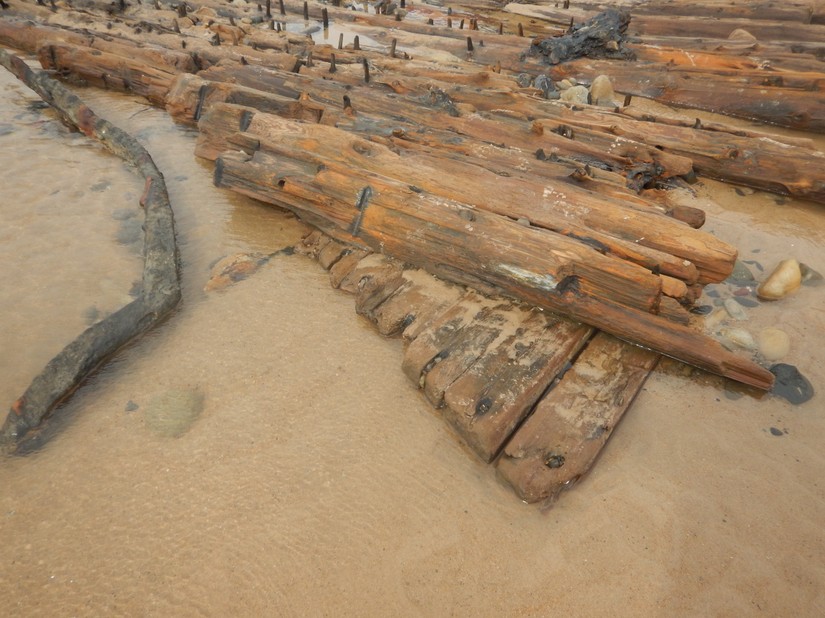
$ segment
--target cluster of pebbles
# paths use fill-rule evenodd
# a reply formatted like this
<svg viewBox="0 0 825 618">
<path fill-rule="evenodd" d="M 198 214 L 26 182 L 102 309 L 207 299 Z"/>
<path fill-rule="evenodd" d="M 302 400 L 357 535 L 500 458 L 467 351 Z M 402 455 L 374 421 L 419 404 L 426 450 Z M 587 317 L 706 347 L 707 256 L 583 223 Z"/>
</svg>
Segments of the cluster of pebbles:
<svg viewBox="0 0 825 618">
<path fill-rule="evenodd" d="M 825 280 L 821 274 L 794 259 L 782 260 L 766 277 L 763 266 L 756 260 L 737 261 L 732 274 L 721 284 L 707 287 L 705 291 L 705 300 L 710 301 L 693 309 L 694 313 L 704 316 L 704 329 L 712 334 L 728 349 L 749 352 L 769 367 L 778 380 L 774 392 L 794 403 L 801 403 L 813 397 L 813 388 L 794 366 L 778 362 L 787 356 L 791 349 L 791 340 L 786 332 L 776 327 L 764 328 L 755 333 L 744 326 L 750 319 L 749 310 L 759 307 L 762 303 L 780 301 L 803 286 L 817 286 L 825 284 Z"/>
<path fill-rule="evenodd" d="M 610 78 L 606 75 L 600 75 L 593 79 L 589 87 L 578 83 L 575 78 L 567 78 L 554 83 L 548 76 L 541 74 L 535 77 L 525 73 L 517 75 L 517 82 L 521 88 L 534 88 L 542 93 L 544 98 L 551 100 L 560 100 L 572 104 L 589 104 L 607 107 L 615 107 L 615 93 Z"/>
</svg>

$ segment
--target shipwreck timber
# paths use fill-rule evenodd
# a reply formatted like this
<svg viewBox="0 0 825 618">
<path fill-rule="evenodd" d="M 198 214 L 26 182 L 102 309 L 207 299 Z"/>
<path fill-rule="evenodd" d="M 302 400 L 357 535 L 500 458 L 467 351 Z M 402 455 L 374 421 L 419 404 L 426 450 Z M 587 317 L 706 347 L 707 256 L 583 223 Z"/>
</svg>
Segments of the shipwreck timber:
<svg viewBox="0 0 825 618">
<path fill-rule="evenodd" d="M 682 39 L 656 19 L 667 3 L 631 3 L 633 16 L 619 12 L 620 26 L 595 39 L 583 37 L 599 14 L 587 4 L 556 9 L 485 1 L 446 8 L 419 5 L 357 12 L 333 3 L 312 2 L 238 6 L 211 2 L 135 6 L 90 3 L 84 10 L 19 1 L 0 18 L 0 43 L 37 55 L 42 67 L 69 81 L 142 95 L 200 133 L 196 154 L 215 162 L 215 184 L 289 210 L 320 230 L 302 248 L 329 269 L 333 286 L 356 293 L 356 307 L 386 334 L 401 334 L 409 343 L 402 368 L 469 446 L 485 461 L 499 460 L 499 472 L 525 500 L 553 497 L 587 470 L 661 353 L 760 389 L 770 389 L 774 375 L 751 358 L 730 351 L 691 325 L 690 309 L 706 284 L 724 280 L 733 271 L 737 249 L 702 231 L 703 211 L 671 201 L 665 188 L 692 182 L 697 174 L 787 195 L 825 201 L 825 156 L 802 138 L 781 139 L 757 129 L 746 131 L 677 114 L 661 117 L 635 110 L 634 95 L 701 109 L 713 87 L 715 111 L 794 128 L 825 131 L 821 94 L 825 81 L 815 62 L 822 7 L 815 1 L 799 31 L 794 58 L 769 40 L 727 39 L 699 16 L 684 16 L 707 29 L 705 47 L 682 50 Z M 572 77 L 584 84 L 608 74 L 617 93 L 611 105 L 585 99 L 560 102 L 554 83 Z M 788 10 L 760 20 L 744 11 L 727 18 L 759 36 L 790 38 L 802 13 Z M 313 21 L 345 23 L 354 35 L 331 45 L 301 33 Z M 569 53 L 582 38 L 605 47 L 602 53 Z M 603 389 L 580 401 L 582 380 L 596 381 Z M 575 424 L 561 410 L 578 410 Z M 757 48 L 770 62 L 750 56 Z"/>
</svg>

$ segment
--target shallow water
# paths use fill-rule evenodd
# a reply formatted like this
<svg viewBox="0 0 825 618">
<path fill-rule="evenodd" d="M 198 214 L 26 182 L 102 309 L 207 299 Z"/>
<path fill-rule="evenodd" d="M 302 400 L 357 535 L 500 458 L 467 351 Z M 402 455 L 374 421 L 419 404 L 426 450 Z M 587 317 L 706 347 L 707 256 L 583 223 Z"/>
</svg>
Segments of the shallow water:
<svg viewBox="0 0 825 618">
<path fill-rule="evenodd" d="M 671 370 L 654 373 L 591 473 L 549 512 L 523 505 L 461 446 L 400 371 L 401 343 L 381 338 L 354 311 L 351 297 L 330 289 L 325 272 L 307 258 L 279 256 L 247 280 L 215 294 L 201 291 L 214 260 L 237 251 L 270 252 L 298 240 L 305 229 L 288 215 L 211 187 L 210 166 L 193 158 L 194 134 L 137 100 L 84 90 L 90 106 L 141 140 L 166 176 L 178 226 L 184 277 L 184 303 L 170 320 L 121 354 L 72 397 L 54 438 L 41 451 L 0 461 L 0 607 L 11 616 L 62 615 L 524 615 L 821 615 L 825 608 L 825 541 L 820 524 L 825 516 L 825 421 L 821 394 L 802 406 L 725 391 L 717 382 Z M 120 236 L 128 209 L 136 209 L 142 183 L 115 159 L 29 105 L 37 98 L 0 72 L 0 125 L 2 332 L 0 395 L 10 404 L 44 363 L 92 319 L 91 306 L 104 313 L 128 301 L 131 284 L 140 274 L 140 255 Z M 820 207 L 758 194 L 741 197 L 730 187 L 706 180 L 697 188 L 712 231 L 769 267 L 790 255 L 825 273 L 825 211 Z M 821 350 L 825 345 L 824 288 L 803 288 L 789 298 L 753 309 L 751 326 L 781 325 L 792 337 L 788 362 L 798 365 L 817 388 L 825 382 Z M 190 431 L 176 440 L 155 435 L 145 424 L 143 412 L 153 396 L 175 388 L 198 389 L 206 406 Z"/>
</svg>

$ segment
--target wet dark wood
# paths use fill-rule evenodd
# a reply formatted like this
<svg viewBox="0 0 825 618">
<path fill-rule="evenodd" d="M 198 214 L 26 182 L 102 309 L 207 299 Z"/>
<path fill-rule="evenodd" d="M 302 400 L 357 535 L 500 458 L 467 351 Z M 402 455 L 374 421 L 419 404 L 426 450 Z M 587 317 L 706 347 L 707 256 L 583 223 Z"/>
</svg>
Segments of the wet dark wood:
<svg viewBox="0 0 825 618">
<path fill-rule="evenodd" d="M 136 299 L 87 329 L 57 354 L 35 378 L 22 396 L 14 403 L 0 430 L 0 451 L 13 452 L 20 443 L 33 435 L 47 418 L 98 368 L 120 349 L 165 318 L 179 302 L 181 294 L 173 214 L 163 177 L 146 150 L 131 136 L 97 115 L 79 98 L 43 72 L 32 71 L 21 58 L 0 50 L 0 63 L 43 98 L 70 124 L 133 166 L 145 180 L 144 193 L 140 200 L 144 213 L 144 264 L 141 293 Z"/>
</svg>

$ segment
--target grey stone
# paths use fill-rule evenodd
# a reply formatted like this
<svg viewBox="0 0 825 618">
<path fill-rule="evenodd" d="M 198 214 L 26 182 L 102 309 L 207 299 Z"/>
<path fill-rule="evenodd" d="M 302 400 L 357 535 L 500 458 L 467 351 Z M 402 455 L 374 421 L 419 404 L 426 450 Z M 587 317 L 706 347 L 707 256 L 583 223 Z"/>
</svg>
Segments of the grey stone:
<svg viewBox="0 0 825 618">
<path fill-rule="evenodd" d="M 783 363 L 778 363 L 769 368 L 776 378 L 774 386 L 771 392 L 785 399 L 793 404 L 801 404 L 811 399 L 814 394 L 814 389 L 810 382 L 803 376 L 795 366 Z"/>
</svg>

